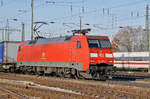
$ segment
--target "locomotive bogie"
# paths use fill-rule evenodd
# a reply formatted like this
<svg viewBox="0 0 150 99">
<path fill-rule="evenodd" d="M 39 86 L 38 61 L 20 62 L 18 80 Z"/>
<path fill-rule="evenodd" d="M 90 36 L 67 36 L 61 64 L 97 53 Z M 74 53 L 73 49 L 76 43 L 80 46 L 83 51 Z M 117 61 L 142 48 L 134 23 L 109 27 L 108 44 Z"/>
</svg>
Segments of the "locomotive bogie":
<svg viewBox="0 0 150 99">
<path fill-rule="evenodd" d="M 23 46 L 21 46 L 21 50 L 18 53 L 18 65 L 21 66 L 25 65 L 28 66 L 35 66 L 52 67 L 63 67 L 74 68 L 81 71 L 81 70 L 84 71 L 87 69 L 88 69 L 89 64 L 89 60 L 88 45 L 84 44 L 85 43 L 84 39 L 86 38 L 80 38 L 80 42 L 82 46 L 82 48 L 77 48 L 77 41 L 76 39 L 72 39 L 74 40 L 63 42 L 65 41 L 55 43 L 51 43 L 51 41 L 50 40 L 48 44 L 42 44 L 41 46 L 41 42 L 39 45 L 38 43 L 33 45 L 28 44 L 28 42 Z M 43 40 L 42 42 L 44 42 Z M 83 46 L 84 45 L 86 46 Z"/>
<path fill-rule="evenodd" d="M 56 67 L 61 68 L 63 67 L 64 69 L 65 67 L 68 68 L 66 67 L 73 68 L 78 70 L 82 70 L 83 66 L 83 63 L 71 62 L 18 62 L 18 66 L 21 66 L 19 67 L 24 66 L 34 66 L 42 68 L 52 68 Z"/>
</svg>

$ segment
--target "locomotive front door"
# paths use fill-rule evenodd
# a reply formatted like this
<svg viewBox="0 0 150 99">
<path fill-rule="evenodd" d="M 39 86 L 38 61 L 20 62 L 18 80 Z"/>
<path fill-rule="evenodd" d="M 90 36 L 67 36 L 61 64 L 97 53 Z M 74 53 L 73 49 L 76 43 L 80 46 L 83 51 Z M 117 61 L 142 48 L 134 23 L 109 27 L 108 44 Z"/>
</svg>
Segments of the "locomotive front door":
<svg viewBox="0 0 150 99">
<path fill-rule="evenodd" d="M 70 59 L 70 60 L 74 66 L 78 61 L 78 54 L 77 56 L 78 52 L 77 45 L 77 41 L 73 41 L 70 47 L 69 46 Z"/>
<path fill-rule="evenodd" d="M 75 42 L 74 40 L 73 45 L 71 48 L 71 58 L 73 63 L 76 63 L 76 40 Z"/>
<path fill-rule="evenodd" d="M 82 54 L 81 50 L 82 52 L 81 47 L 81 42 L 80 41 L 76 41 L 73 48 L 73 61 L 76 65 L 77 64 L 82 61 L 81 60 L 80 58 L 82 57 L 79 57 L 81 53 Z"/>
</svg>

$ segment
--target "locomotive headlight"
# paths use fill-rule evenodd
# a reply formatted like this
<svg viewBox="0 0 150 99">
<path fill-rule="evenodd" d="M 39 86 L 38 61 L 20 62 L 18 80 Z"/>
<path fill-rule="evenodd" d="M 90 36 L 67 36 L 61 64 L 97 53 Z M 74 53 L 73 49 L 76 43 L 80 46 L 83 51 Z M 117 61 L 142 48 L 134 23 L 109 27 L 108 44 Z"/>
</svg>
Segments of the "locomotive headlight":
<svg viewBox="0 0 150 99">
<path fill-rule="evenodd" d="M 99 54 L 100 57 L 104 57 L 104 54 L 100 53 L 102 54 Z"/>
<path fill-rule="evenodd" d="M 95 60 L 91 60 L 90 62 L 95 62 Z"/>
<path fill-rule="evenodd" d="M 106 57 L 113 57 L 113 55 L 111 54 L 106 54 Z"/>
<path fill-rule="evenodd" d="M 90 57 L 98 57 L 98 54 L 96 53 L 90 53 Z"/>
<path fill-rule="evenodd" d="M 111 60 L 107 62 L 111 63 L 114 61 Z"/>
</svg>

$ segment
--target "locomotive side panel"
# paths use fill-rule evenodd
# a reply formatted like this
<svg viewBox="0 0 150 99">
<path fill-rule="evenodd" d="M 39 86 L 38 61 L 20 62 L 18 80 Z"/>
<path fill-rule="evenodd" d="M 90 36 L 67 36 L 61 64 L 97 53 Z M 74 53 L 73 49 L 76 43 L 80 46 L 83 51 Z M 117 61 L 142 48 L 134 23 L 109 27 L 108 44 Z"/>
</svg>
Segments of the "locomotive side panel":
<svg viewBox="0 0 150 99">
<path fill-rule="evenodd" d="M 73 42 L 65 42 L 59 43 L 60 42 L 56 43 L 42 44 L 40 44 L 31 45 L 25 46 L 27 45 L 21 46 L 21 50 L 22 51 L 18 52 L 18 65 L 21 66 L 36 66 L 53 67 L 66 67 L 73 68 L 71 67 L 78 69 L 78 70 L 82 70 L 83 68 L 83 63 L 80 61 L 73 61 L 73 55 L 72 51 L 74 44 Z"/>
</svg>

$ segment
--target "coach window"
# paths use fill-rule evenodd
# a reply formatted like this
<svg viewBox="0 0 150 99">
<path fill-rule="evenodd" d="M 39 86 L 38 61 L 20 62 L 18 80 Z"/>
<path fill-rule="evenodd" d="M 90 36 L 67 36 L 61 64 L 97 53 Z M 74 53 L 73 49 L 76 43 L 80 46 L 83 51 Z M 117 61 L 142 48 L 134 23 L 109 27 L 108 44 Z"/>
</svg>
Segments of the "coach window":
<svg viewBox="0 0 150 99">
<path fill-rule="evenodd" d="M 81 42 L 79 41 L 77 41 L 77 48 L 81 48 Z"/>
</svg>

